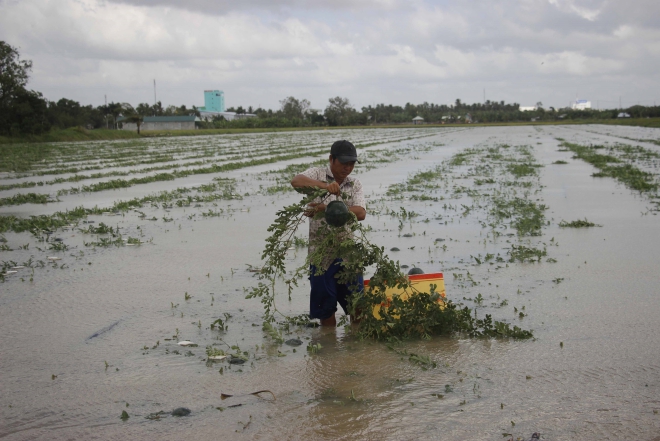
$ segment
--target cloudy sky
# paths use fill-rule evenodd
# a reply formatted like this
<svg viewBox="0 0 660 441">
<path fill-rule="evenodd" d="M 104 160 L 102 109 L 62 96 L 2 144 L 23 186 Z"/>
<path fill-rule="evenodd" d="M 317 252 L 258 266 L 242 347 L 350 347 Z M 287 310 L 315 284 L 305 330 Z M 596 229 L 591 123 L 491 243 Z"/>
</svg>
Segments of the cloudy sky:
<svg viewBox="0 0 660 441">
<path fill-rule="evenodd" d="M 0 39 L 19 49 L 23 58 L 32 60 L 34 66 L 29 87 L 42 92 L 51 101 L 64 97 L 95 106 L 107 101 L 136 103 L 153 101 L 153 82 L 156 78 L 158 99 L 165 105 L 203 105 L 203 89 L 223 89 L 227 106 L 279 108 L 279 101 L 288 96 L 310 99 L 313 108 L 324 109 L 330 97 L 346 96 L 357 109 L 370 104 L 453 103 L 457 98 L 470 103 L 485 99 L 532 105 L 540 100 L 546 106 L 565 106 L 577 97 L 591 100 L 595 108 L 617 108 L 620 96 L 624 105 L 660 103 L 660 0 L 468 0 L 117 0 L 0 0 Z"/>
</svg>

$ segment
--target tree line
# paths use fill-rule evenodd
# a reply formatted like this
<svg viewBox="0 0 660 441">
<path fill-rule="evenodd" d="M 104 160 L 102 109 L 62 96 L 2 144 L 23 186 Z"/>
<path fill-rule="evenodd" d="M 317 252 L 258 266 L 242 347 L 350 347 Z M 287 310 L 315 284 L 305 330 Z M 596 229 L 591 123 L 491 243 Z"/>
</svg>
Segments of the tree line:
<svg viewBox="0 0 660 441">
<path fill-rule="evenodd" d="M 540 102 L 534 111 L 520 111 L 519 104 L 491 101 L 470 104 L 464 103 L 459 99 L 450 105 L 429 103 L 415 104 L 408 103 L 403 106 L 388 104 L 369 105 L 358 109 L 350 103 L 348 98 L 338 96 L 329 99 L 324 109 L 312 109 L 309 100 L 290 96 L 280 101 L 280 108 L 276 110 L 238 106 L 227 108 L 228 112 L 256 115 L 254 117 L 238 118 L 230 121 L 219 115 L 204 118 L 197 124 L 201 128 L 258 128 L 387 125 L 411 124 L 414 117 L 422 117 L 425 123 L 488 123 L 515 122 L 535 120 L 540 121 L 616 118 L 622 110 L 583 110 L 544 108 Z M 134 106 L 129 103 L 119 103 L 113 102 L 96 107 L 65 98 L 55 101 L 46 100 L 40 92 L 26 89 L 33 62 L 21 59 L 18 50 L 5 42 L 0 40 L 0 135 L 13 136 L 41 134 L 55 128 L 85 127 L 89 129 L 118 128 L 122 116 L 125 122 L 136 122 L 139 127 L 145 116 L 201 115 L 195 106 L 163 106 L 160 101 L 154 104 L 142 103 Z M 622 111 L 633 117 L 660 117 L 660 107 L 633 106 Z"/>
<path fill-rule="evenodd" d="M 519 103 L 491 102 L 467 104 L 458 99 L 451 105 L 427 103 L 417 104 L 408 103 L 404 106 L 381 104 L 365 106 L 358 110 L 350 102 L 348 98 L 338 97 L 330 98 L 324 110 L 310 108 L 308 100 L 288 97 L 280 102 L 281 107 L 278 111 L 248 108 L 247 112 L 242 107 L 227 109 L 238 113 L 254 113 L 257 118 L 245 118 L 229 121 L 220 116 L 203 121 L 200 126 L 204 128 L 263 128 L 286 127 L 344 126 L 387 125 L 411 124 L 414 117 L 422 117 L 425 124 L 494 123 L 537 121 L 556 121 L 613 119 L 623 112 L 634 118 L 660 117 L 660 106 L 647 107 L 643 106 L 633 106 L 623 110 L 614 109 L 600 110 L 592 109 L 580 110 L 568 108 L 556 109 L 552 107 L 544 108 L 542 103 L 537 103 L 536 109 L 531 111 L 521 111 Z"/>
</svg>

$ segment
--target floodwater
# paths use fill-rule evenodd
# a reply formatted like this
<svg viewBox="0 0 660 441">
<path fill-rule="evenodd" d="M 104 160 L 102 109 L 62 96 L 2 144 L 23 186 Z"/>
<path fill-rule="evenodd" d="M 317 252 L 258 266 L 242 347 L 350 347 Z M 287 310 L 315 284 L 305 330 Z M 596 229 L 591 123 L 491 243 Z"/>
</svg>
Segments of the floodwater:
<svg viewBox="0 0 660 441">
<path fill-rule="evenodd" d="M 276 345 L 261 329 L 263 307 L 257 299 L 245 299 L 246 290 L 258 282 L 249 265 L 259 267 L 261 252 L 276 210 L 299 199 L 295 194 L 257 195 L 263 172 L 281 167 L 280 163 L 223 174 L 185 178 L 198 185 L 218 176 L 236 177 L 243 199 L 202 204 L 204 208 L 184 207 L 140 209 L 159 222 L 142 221 L 134 211 L 118 216 L 90 216 L 88 220 L 120 227 L 123 235 L 141 236 L 146 243 L 131 247 L 89 248 L 82 242 L 92 240 L 75 229 L 54 233 L 70 246 L 68 252 L 38 251 L 46 246 L 27 233 L 3 235 L 15 251 L 0 251 L 0 260 L 20 262 L 58 256 L 62 259 L 37 269 L 23 268 L 0 284 L 0 438 L 10 440 L 97 439 L 398 439 L 488 440 L 527 439 L 536 431 L 546 440 L 652 440 L 660 438 L 660 265 L 660 219 L 645 197 L 608 178 L 592 178 L 593 167 L 559 150 L 560 141 L 640 145 L 658 151 L 659 130 L 596 126 L 499 127 L 430 132 L 432 136 L 375 145 L 367 149 L 412 147 L 423 144 L 432 146 L 369 170 L 356 168 L 370 201 L 383 197 L 389 185 L 403 182 L 409 174 L 434 166 L 464 148 L 495 144 L 530 145 L 539 164 L 542 190 L 538 196 L 549 208 L 542 238 L 556 263 L 515 264 L 496 270 L 490 265 L 475 265 L 471 255 L 504 252 L 510 238 L 484 242 L 486 232 L 472 216 L 454 217 L 447 224 L 435 218 L 447 215 L 441 203 L 396 200 L 374 205 L 398 210 L 401 205 L 422 215 L 402 229 L 414 237 L 399 237 L 398 219 L 367 210 L 372 243 L 402 249 L 393 258 L 429 272 L 444 272 L 448 298 L 458 302 L 481 293 L 485 301 L 476 311 L 534 331 L 534 340 L 469 339 L 458 336 L 406 342 L 399 348 L 430 357 L 438 366 L 425 370 L 378 342 L 356 340 L 345 328 L 299 328 L 284 337 L 302 339 L 302 346 Z M 145 191 L 146 187 L 62 197 L 62 207 L 127 199 Z M 289 315 L 307 312 L 308 292 L 304 279 L 289 301 L 284 291 L 277 297 L 277 308 Z M 206 345 L 227 350 L 225 343 L 249 354 L 244 365 L 206 362 Z M 61 209 L 58 204 L 1 207 L 0 213 L 42 214 Z M 558 228 L 559 222 L 586 218 L 602 226 L 584 229 Z M 146 419 L 151 413 L 189 407 L 190 416 Z M 305 247 L 289 251 L 291 268 L 304 262 Z M 465 287 L 452 275 L 468 271 L 479 286 Z M 148 192 L 185 185 L 179 181 L 149 184 Z M 190 216 L 209 209 L 224 211 L 221 217 Z M 219 317 L 229 326 L 223 333 L 209 327 Z M 177 339 L 198 342 L 198 348 L 177 346 Z M 444 238 L 447 250 L 432 245 L 435 238 Z M 322 345 L 317 354 L 306 351 L 307 344 Z M 249 393 L 261 390 L 273 392 L 256 396 Z M 287 138 L 310 136 L 302 131 Z"/>
</svg>

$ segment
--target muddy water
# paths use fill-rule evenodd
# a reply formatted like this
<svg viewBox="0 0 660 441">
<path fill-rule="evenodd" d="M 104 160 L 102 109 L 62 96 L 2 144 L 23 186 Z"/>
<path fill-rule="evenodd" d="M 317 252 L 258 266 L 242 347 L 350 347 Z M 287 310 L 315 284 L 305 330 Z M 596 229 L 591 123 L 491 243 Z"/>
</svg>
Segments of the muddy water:
<svg viewBox="0 0 660 441">
<path fill-rule="evenodd" d="M 436 136 L 439 145 L 426 153 L 358 173 L 371 200 L 378 200 L 392 184 L 442 161 L 463 148 L 504 143 L 532 145 L 541 168 L 542 198 L 550 221 L 542 236 L 555 263 L 515 264 L 499 269 L 475 265 L 469 256 L 506 249 L 508 236 L 484 244 L 485 233 L 473 217 L 449 217 L 440 203 L 391 201 L 384 204 L 393 210 L 403 205 L 431 221 L 406 223 L 403 231 L 414 237 L 399 237 L 398 218 L 375 214 L 367 217 L 373 243 L 402 249 L 394 257 L 403 263 L 445 273 L 448 296 L 458 302 L 481 293 L 485 300 L 476 310 L 534 331 L 535 340 L 473 340 L 455 337 L 405 343 L 404 350 L 432 357 L 438 367 L 426 371 L 379 343 L 356 341 L 346 329 L 298 329 L 285 338 L 301 338 L 303 346 L 274 345 L 261 330 L 261 303 L 245 299 L 245 289 L 257 282 L 247 265 L 259 266 L 262 247 L 276 209 L 298 199 L 290 194 L 205 204 L 202 209 L 174 207 L 167 215 L 173 222 L 139 220 L 136 213 L 88 219 L 119 226 L 124 233 L 150 241 L 138 247 L 88 248 L 81 243 L 91 239 L 74 230 L 55 233 L 71 245 L 67 253 L 39 252 L 45 246 L 26 234 L 5 234 L 13 249 L 30 241 L 30 249 L 0 253 L 0 260 L 44 259 L 56 255 L 62 259 L 33 271 L 24 268 L 0 285 L 0 437 L 7 439 L 310 439 L 505 439 L 503 433 L 526 438 L 539 431 L 545 439 L 583 440 L 655 439 L 660 428 L 660 338 L 657 258 L 660 247 L 660 222 L 655 212 L 648 212 L 648 201 L 612 180 L 591 178 L 592 166 L 571 158 L 571 152 L 558 152 L 557 137 L 622 141 L 614 126 L 597 135 L 581 128 L 543 127 L 478 128 Z M 249 353 L 249 361 L 242 365 L 206 364 L 205 345 L 228 349 L 224 342 Z M 307 288 L 304 280 L 289 302 L 284 293 L 276 300 L 283 313 L 300 314 L 307 310 Z M 192 409 L 191 416 L 148 420 L 145 415 L 182 406 Z M 557 223 L 586 218 L 603 226 L 589 229 L 561 229 Z M 249 169 L 237 172 L 247 190 L 261 183 Z M 479 285 L 467 289 L 451 274 L 470 272 Z M 221 217 L 187 216 L 209 208 L 226 210 Z M 304 262 L 304 249 L 290 251 L 291 266 Z M 229 329 L 221 333 L 208 327 L 216 318 L 224 319 Z M 272 391 L 277 399 L 248 395 L 263 388 Z M 637 137 L 628 127 L 620 136 L 651 140 L 649 133 Z M 200 347 L 182 348 L 175 339 L 196 341 Z M 165 210 L 147 207 L 144 213 L 162 218 Z M 317 354 L 307 353 L 308 343 L 323 346 Z M 435 238 L 443 238 L 447 250 L 431 245 Z M 125 421 L 118 419 L 124 409 L 131 417 Z M 552 165 L 557 159 L 567 160 L 568 165 Z M 514 307 L 528 314 L 521 320 Z M 223 400 L 220 393 L 235 395 Z"/>
</svg>

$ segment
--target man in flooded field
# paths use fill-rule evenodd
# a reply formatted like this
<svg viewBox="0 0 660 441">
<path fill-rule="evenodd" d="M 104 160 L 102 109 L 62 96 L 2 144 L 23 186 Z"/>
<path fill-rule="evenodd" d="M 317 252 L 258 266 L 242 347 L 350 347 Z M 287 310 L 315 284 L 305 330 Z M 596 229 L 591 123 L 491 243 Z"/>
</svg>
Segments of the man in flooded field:
<svg viewBox="0 0 660 441">
<path fill-rule="evenodd" d="M 315 252 L 314 243 L 318 236 L 320 227 L 325 220 L 315 215 L 326 210 L 327 204 L 335 200 L 343 200 L 359 222 L 366 218 L 366 206 L 362 186 L 359 180 L 349 176 L 358 160 L 356 150 L 353 144 L 345 140 L 335 142 L 332 146 L 327 167 L 313 167 L 298 175 L 292 179 L 291 184 L 294 188 L 315 187 L 327 190 L 329 194 L 323 198 L 318 198 L 309 204 L 309 209 L 306 215 L 310 217 L 309 240 L 310 244 L 309 255 Z M 344 284 L 337 281 L 336 277 L 341 267 L 342 258 L 331 259 L 324 259 L 321 275 L 313 264 L 310 269 L 310 318 L 319 318 L 322 326 L 336 326 L 335 314 L 338 302 L 347 315 L 348 298 L 352 289 L 360 291 L 364 288 L 362 275 L 357 275 L 353 283 Z M 342 193 L 348 196 L 342 199 Z"/>
</svg>

